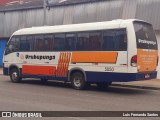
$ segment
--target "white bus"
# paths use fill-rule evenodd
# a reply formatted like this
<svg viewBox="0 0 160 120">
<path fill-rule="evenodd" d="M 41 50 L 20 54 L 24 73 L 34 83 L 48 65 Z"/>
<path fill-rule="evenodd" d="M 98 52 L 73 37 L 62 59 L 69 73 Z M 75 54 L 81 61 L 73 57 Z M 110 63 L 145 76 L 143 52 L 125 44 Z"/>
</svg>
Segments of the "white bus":
<svg viewBox="0 0 160 120">
<path fill-rule="evenodd" d="M 20 82 L 22 78 L 39 78 L 43 81 L 52 80 L 59 80 L 67 82 L 71 82 L 72 86 L 76 89 L 84 89 L 88 84 L 95 83 L 98 87 L 102 87 L 109 86 L 113 82 L 124 82 L 142 80 L 146 80 L 155 79 L 157 75 L 156 69 L 158 64 L 158 54 L 157 41 L 152 25 L 144 21 L 132 19 L 126 20 L 116 20 L 105 22 L 100 22 L 80 24 L 53 26 L 35 27 L 22 29 L 15 32 L 11 37 L 9 41 L 4 54 L 3 63 L 4 67 L 3 68 L 4 75 L 10 75 L 11 81 L 15 83 Z"/>
</svg>

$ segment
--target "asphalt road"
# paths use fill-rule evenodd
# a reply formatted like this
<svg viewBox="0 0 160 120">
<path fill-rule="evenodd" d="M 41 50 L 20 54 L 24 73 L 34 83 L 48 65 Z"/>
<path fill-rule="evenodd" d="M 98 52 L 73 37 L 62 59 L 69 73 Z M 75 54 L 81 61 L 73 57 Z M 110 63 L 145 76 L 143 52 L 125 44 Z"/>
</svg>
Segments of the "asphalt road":
<svg viewBox="0 0 160 120">
<path fill-rule="evenodd" d="M 112 86 L 106 90 L 100 91 L 95 86 L 91 86 L 88 90 L 81 91 L 72 89 L 71 84 L 66 84 L 49 81 L 46 85 L 42 85 L 40 81 L 35 79 L 23 80 L 22 83 L 12 83 L 9 78 L 4 76 L 0 75 L 0 111 L 160 111 L 160 90 L 150 90 L 130 88 L 118 87 L 114 87 Z M 93 120 L 98 118 L 72 118 L 63 118 L 65 120 L 69 119 L 82 120 Z M 98 119 L 102 119 L 106 120 L 108 118 L 99 118 Z M 132 119 L 131 118 L 124 118 L 128 120 Z M 139 118 L 139 120 L 143 120 L 143 118 Z M 152 118 L 144 118 L 149 120 Z M 55 118 L 58 120 L 62 118 Z M 160 118 L 153 118 L 158 120 Z M 119 118 L 113 118 L 118 120 Z M 52 119 L 51 117 L 47 119 Z"/>
</svg>

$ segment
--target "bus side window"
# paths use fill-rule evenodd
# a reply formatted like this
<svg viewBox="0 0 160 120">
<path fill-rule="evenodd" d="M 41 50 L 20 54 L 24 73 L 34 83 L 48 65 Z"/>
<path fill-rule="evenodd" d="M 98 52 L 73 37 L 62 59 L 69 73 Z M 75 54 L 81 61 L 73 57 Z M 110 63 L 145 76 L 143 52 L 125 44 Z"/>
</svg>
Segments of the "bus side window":
<svg viewBox="0 0 160 120">
<path fill-rule="evenodd" d="M 65 49 L 65 34 L 55 34 L 55 38 L 54 49 L 56 51 L 64 51 Z"/>
<path fill-rule="evenodd" d="M 118 30 L 114 29 L 116 30 L 106 30 L 103 32 L 103 36 L 102 49 L 105 51 L 126 51 L 127 49 L 127 38 L 126 29 L 116 29 Z"/>
<path fill-rule="evenodd" d="M 116 39 L 115 44 L 115 49 L 118 51 L 126 51 L 127 49 L 127 38 L 126 29 L 118 29 L 120 30 L 115 30 L 115 35 Z"/>
<path fill-rule="evenodd" d="M 78 33 L 78 39 L 76 45 L 77 50 L 82 51 L 89 51 L 91 46 L 90 47 L 89 34 L 88 32 L 81 32 L 83 33 Z"/>
<path fill-rule="evenodd" d="M 103 43 L 102 48 L 105 52 L 106 51 L 114 51 L 115 50 L 114 45 L 115 38 L 115 34 L 114 30 L 107 30 L 103 32 L 103 40 L 102 45 Z"/>
<path fill-rule="evenodd" d="M 69 34 L 66 34 L 65 46 L 65 50 L 68 51 L 75 51 L 76 49 L 75 42 L 76 44 L 76 35 L 71 33 L 67 33 Z"/>
<path fill-rule="evenodd" d="M 33 48 L 34 46 L 33 36 L 27 36 L 27 40 L 26 44 L 27 48 L 27 51 L 33 51 L 35 49 Z"/>
<path fill-rule="evenodd" d="M 18 52 L 20 47 L 19 48 L 19 44 L 20 40 L 19 42 L 19 37 L 15 37 L 13 36 L 10 41 L 8 45 L 7 46 L 5 54 L 8 54 L 14 52 Z"/>
<path fill-rule="evenodd" d="M 21 37 L 20 42 L 20 51 L 28 51 L 28 45 L 26 44 L 27 40 L 26 42 L 26 36 L 21 36 L 20 39 Z"/>
<path fill-rule="evenodd" d="M 54 46 L 54 36 L 50 34 L 46 35 L 44 37 L 44 51 L 52 51 Z"/>
<path fill-rule="evenodd" d="M 43 51 L 44 49 L 43 45 L 44 47 L 44 44 L 43 35 L 35 35 L 34 46 L 34 50 L 37 51 Z"/>
<path fill-rule="evenodd" d="M 90 43 L 90 48 L 92 51 L 96 51 L 101 50 L 101 33 L 99 32 L 91 32 L 90 35 L 90 41 L 89 39 Z"/>
</svg>

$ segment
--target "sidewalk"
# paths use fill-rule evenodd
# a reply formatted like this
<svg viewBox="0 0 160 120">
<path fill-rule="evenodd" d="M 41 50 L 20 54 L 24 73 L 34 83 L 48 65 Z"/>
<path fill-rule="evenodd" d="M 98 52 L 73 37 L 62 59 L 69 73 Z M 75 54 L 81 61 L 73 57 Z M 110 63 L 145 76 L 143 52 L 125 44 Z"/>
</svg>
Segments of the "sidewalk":
<svg viewBox="0 0 160 120">
<path fill-rule="evenodd" d="M 127 87 L 138 88 L 145 89 L 160 90 L 160 79 L 155 79 L 153 80 L 140 81 L 126 82 L 113 82 L 112 85 L 113 86 Z M 0 69 L 0 75 L 4 74 L 3 73 L 3 71 L 1 67 Z"/>
</svg>

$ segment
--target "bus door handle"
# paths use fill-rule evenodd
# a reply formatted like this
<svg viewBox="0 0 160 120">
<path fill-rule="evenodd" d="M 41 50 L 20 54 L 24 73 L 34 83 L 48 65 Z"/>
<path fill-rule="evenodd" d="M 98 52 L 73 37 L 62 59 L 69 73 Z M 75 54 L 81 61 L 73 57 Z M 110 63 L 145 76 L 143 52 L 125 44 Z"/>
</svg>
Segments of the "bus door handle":
<svg viewBox="0 0 160 120">
<path fill-rule="evenodd" d="M 48 64 L 50 63 L 48 62 L 43 62 Z"/>
</svg>

